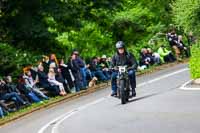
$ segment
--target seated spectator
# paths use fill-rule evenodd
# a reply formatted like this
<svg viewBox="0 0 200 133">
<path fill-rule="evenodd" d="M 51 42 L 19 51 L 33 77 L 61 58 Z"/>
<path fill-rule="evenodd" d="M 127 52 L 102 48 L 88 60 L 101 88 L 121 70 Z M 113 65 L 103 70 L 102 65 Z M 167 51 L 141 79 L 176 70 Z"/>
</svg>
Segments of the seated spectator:
<svg viewBox="0 0 200 133">
<path fill-rule="evenodd" d="M 9 92 L 5 86 L 6 85 L 5 81 L 1 80 L 0 81 L 0 100 L 10 101 L 14 101 L 17 109 L 19 109 L 21 105 L 27 105 L 27 103 L 15 92 Z"/>
<path fill-rule="evenodd" d="M 149 66 L 151 63 L 151 58 L 147 56 L 147 49 L 145 48 L 144 47 L 141 51 L 139 59 L 139 63 L 140 67 L 144 67 L 145 68 L 149 67 Z"/>
<path fill-rule="evenodd" d="M 27 89 L 32 91 L 33 92 L 39 97 L 43 99 L 48 100 L 49 98 L 41 91 L 39 89 L 36 85 L 38 83 L 38 79 L 34 80 L 33 79 L 30 69 L 28 69 L 24 71 L 24 76 L 23 77 L 25 82 L 25 86 Z"/>
<path fill-rule="evenodd" d="M 17 85 L 12 82 L 12 77 L 11 76 L 7 76 L 4 78 L 5 84 L 6 82 L 5 86 L 9 92 L 16 92 L 19 96 L 20 94 L 20 98 L 21 96 L 25 102 L 26 101 L 29 105 L 30 104 L 28 98 L 17 89 Z"/>
<path fill-rule="evenodd" d="M 160 55 L 161 61 L 162 63 L 169 62 L 174 62 L 176 60 L 171 51 L 167 50 L 167 49 L 164 45 L 160 45 L 162 46 L 158 49 L 158 54 Z"/>
<path fill-rule="evenodd" d="M 44 68 L 41 63 L 38 67 L 38 78 L 39 82 L 38 83 L 39 87 L 43 88 L 51 92 L 56 96 L 57 95 L 59 95 L 60 91 L 58 86 L 54 85 L 51 85 L 48 81 L 48 75 L 44 72 Z"/>
<path fill-rule="evenodd" d="M 160 59 L 160 55 L 159 54 L 155 52 L 153 53 L 151 49 L 152 48 L 147 48 L 147 57 L 151 58 L 150 59 L 150 63 L 151 65 L 156 64 L 160 64 L 161 63 Z"/>
<path fill-rule="evenodd" d="M 56 78 L 56 74 L 53 68 L 50 68 L 49 70 L 48 77 L 48 81 L 51 85 L 52 86 L 58 86 L 59 88 L 59 92 L 60 90 L 59 94 L 62 96 L 66 95 L 66 92 L 62 83 L 57 81 Z"/>
<path fill-rule="evenodd" d="M 109 79 L 107 79 L 98 65 L 98 61 L 97 57 L 93 57 L 91 62 L 89 66 L 90 72 L 91 70 L 92 77 L 96 77 L 102 81 L 106 81 Z"/>
<path fill-rule="evenodd" d="M 29 100 L 31 103 L 37 102 L 35 103 L 40 102 L 42 101 L 38 98 L 38 97 L 30 88 L 26 88 L 25 83 L 25 81 L 23 77 L 25 75 L 20 75 L 18 79 L 18 83 L 17 87 L 21 93 L 25 95 Z"/>
<path fill-rule="evenodd" d="M 106 55 L 103 55 L 101 59 L 100 60 L 99 65 L 101 69 L 102 70 L 104 75 L 105 75 L 107 79 L 110 79 L 111 77 L 109 70 L 109 63 L 108 63 Z"/>
</svg>

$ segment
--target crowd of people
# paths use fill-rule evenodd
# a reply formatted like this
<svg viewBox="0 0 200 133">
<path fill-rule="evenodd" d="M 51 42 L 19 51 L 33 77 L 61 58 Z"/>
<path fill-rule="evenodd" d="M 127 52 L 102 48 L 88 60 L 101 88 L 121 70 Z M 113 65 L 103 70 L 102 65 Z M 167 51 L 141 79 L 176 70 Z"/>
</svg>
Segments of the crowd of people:
<svg viewBox="0 0 200 133">
<path fill-rule="evenodd" d="M 66 61 L 63 59 L 58 60 L 55 54 L 51 54 L 50 56 L 44 56 L 38 64 L 37 66 L 28 66 L 23 68 L 23 72 L 18 78 L 18 82 L 14 84 L 10 75 L 6 76 L 0 80 L 0 117 L 1 117 L 8 113 L 13 111 L 18 110 L 22 107 L 32 105 L 30 104 L 35 103 L 42 102 L 43 100 L 47 100 L 50 98 L 44 92 L 43 90 L 47 91 L 50 96 L 59 96 L 57 95 L 64 96 L 69 93 L 73 93 L 81 91 L 86 89 L 95 85 L 98 80 L 102 82 L 106 82 L 110 79 L 111 75 L 110 66 L 111 62 L 111 58 L 107 58 L 105 54 L 101 57 L 93 57 L 90 62 L 86 64 L 84 60 L 79 56 L 79 52 L 74 49 L 68 61 Z M 14 101 L 15 105 L 15 109 L 9 109 L 5 103 L 9 101 Z"/>
<path fill-rule="evenodd" d="M 64 96 L 69 93 L 73 93 L 81 91 L 93 86 L 96 84 L 97 80 L 99 81 L 106 82 L 110 80 L 112 76 L 112 69 L 111 69 L 114 57 L 113 58 L 107 57 L 104 55 L 101 57 L 93 57 L 90 62 L 86 63 L 80 56 L 78 50 L 74 49 L 71 54 L 70 58 L 67 60 L 62 59 L 58 60 L 55 54 L 51 54 L 50 56 L 43 56 L 43 57 L 36 66 L 28 66 L 23 68 L 23 72 L 18 78 L 18 82 L 14 83 L 10 75 L 5 76 L 4 78 L 0 79 L 0 117 L 2 117 L 8 113 L 18 110 L 22 107 L 28 106 L 34 103 L 42 102 L 44 100 L 49 100 L 49 96 L 58 96 L 56 95 Z M 138 62 L 138 70 L 142 70 L 150 66 L 155 64 L 159 65 L 163 63 L 173 62 L 181 59 L 181 55 L 183 54 L 187 57 L 189 57 L 189 48 L 183 42 L 181 35 L 177 36 L 174 30 L 166 34 L 167 38 L 171 47 L 171 50 L 163 44 L 154 52 L 149 48 L 145 48 L 141 49 L 141 50 Z M 13 101 L 15 105 L 15 109 L 7 107 L 5 103 L 9 101 Z M 191 32 L 188 38 L 189 44 L 190 46 L 195 40 Z M 43 90 L 47 91 L 48 95 L 44 93 Z"/>
<path fill-rule="evenodd" d="M 171 30 L 170 32 L 166 34 L 166 37 L 169 43 L 169 45 L 161 45 L 157 50 L 157 51 L 152 52 L 151 48 L 145 48 L 141 49 L 139 60 L 139 69 L 142 70 L 149 67 L 151 65 L 155 65 L 153 64 L 159 65 L 165 63 L 173 62 L 177 60 L 177 61 L 181 61 L 184 57 L 188 58 L 190 55 L 190 47 L 195 43 L 197 39 L 194 37 L 192 32 L 191 32 L 186 36 L 187 38 L 187 46 L 186 44 L 183 40 L 183 36 L 181 35 L 177 35 L 175 31 L 176 30 Z"/>
</svg>

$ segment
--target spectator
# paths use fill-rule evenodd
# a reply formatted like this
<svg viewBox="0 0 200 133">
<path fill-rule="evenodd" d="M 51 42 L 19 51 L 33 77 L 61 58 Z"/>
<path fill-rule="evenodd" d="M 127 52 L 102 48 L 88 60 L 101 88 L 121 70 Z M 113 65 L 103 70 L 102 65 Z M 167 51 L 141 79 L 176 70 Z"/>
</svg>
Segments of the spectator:
<svg viewBox="0 0 200 133">
<path fill-rule="evenodd" d="M 52 87 L 53 86 L 58 86 L 59 88 L 59 92 L 60 90 L 59 94 L 62 96 L 66 95 L 66 92 L 62 83 L 57 81 L 56 78 L 56 74 L 53 68 L 50 68 L 49 71 L 48 76 L 48 80 Z"/>
<path fill-rule="evenodd" d="M 188 45 L 191 46 L 195 43 L 196 43 L 196 39 L 193 35 L 193 33 L 194 32 L 190 31 L 187 37 L 188 41 Z"/>
<path fill-rule="evenodd" d="M 187 35 L 188 44 L 189 48 L 188 46 L 188 53 L 190 57 L 191 55 L 191 49 L 192 45 L 196 43 L 197 41 L 196 37 L 193 36 L 193 32 L 190 31 L 188 37 Z"/>
<path fill-rule="evenodd" d="M 61 83 L 62 83 L 66 92 L 70 92 L 68 85 L 68 84 L 67 80 L 64 79 L 62 74 L 61 69 L 58 68 L 57 70 L 58 70 L 56 74 L 56 80 Z"/>
<path fill-rule="evenodd" d="M 149 66 L 151 62 L 151 57 L 150 59 L 147 55 L 147 50 L 148 49 L 145 48 L 141 49 L 141 51 L 139 59 L 139 63 L 140 67 L 144 67 L 145 68 L 149 67 Z"/>
<path fill-rule="evenodd" d="M 74 75 L 74 80 L 75 84 L 76 92 L 79 92 L 81 90 L 82 84 L 82 76 L 80 71 L 81 69 L 79 63 L 77 61 L 77 55 L 74 53 L 73 52 L 68 62 L 69 69 L 71 70 L 73 77 Z"/>
<path fill-rule="evenodd" d="M 69 66 L 65 64 L 63 59 L 60 61 L 59 68 L 64 79 L 67 83 L 69 87 L 69 90 L 67 91 L 71 92 L 75 89 L 74 78 L 74 77 L 70 69 L 69 70 Z"/>
<path fill-rule="evenodd" d="M 167 50 L 167 49 L 164 45 L 160 45 L 162 46 L 158 49 L 158 54 L 160 55 L 161 61 L 162 63 L 167 62 L 174 62 L 176 60 L 171 51 Z"/>
<path fill-rule="evenodd" d="M 185 53 L 186 57 L 189 57 L 188 49 L 187 48 L 183 42 L 182 37 L 183 36 L 179 35 L 177 40 L 175 40 L 176 46 L 177 47 L 179 52 L 178 51 L 177 58 L 181 59 L 180 58 L 180 55 L 182 51 Z"/>
<path fill-rule="evenodd" d="M 12 81 L 12 77 L 10 76 L 6 76 L 4 79 L 4 80 L 6 84 L 5 85 L 6 89 L 10 92 L 15 92 L 19 95 L 21 95 L 19 96 L 23 98 L 23 100 L 24 100 L 29 104 L 27 97 L 23 94 L 17 89 L 17 85 L 15 85 Z"/>
<path fill-rule="evenodd" d="M 10 101 L 14 101 L 17 109 L 21 108 L 20 107 L 20 105 L 27 105 L 27 103 L 15 92 L 10 92 L 6 89 L 5 84 L 6 84 L 5 81 L 1 80 L 0 81 L 0 100 Z"/>
<path fill-rule="evenodd" d="M 77 50 L 73 50 L 73 53 L 72 54 L 76 55 L 76 61 L 78 64 L 79 65 L 82 78 L 82 84 L 81 82 L 82 86 L 80 87 L 84 88 L 87 88 L 87 84 L 86 75 L 87 77 L 86 72 L 86 66 L 84 61 L 80 58 L 79 53 Z"/>
<path fill-rule="evenodd" d="M 105 76 L 101 70 L 98 66 L 98 61 L 97 57 L 93 57 L 91 62 L 89 66 L 89 68 L 91 71 L 91 73 L 92 77 L 96 77 L 102 81 L 107 81 L 108 80 Z"/>
<path fill-rule="evenodd" d="M 47 75 L 49 71 L 49 57 L 48 56 L 44 56 L 43 54 L 42 65 L 44 67 L 44 71 Z"/>
<path fill-rule="evenodd" d="M 54 64 L 51 66 L 55 66 L 53 67 L 58 68 L 58 61 L 55 54 L 52 54 L 50 55 L 49 66 L 52 64 Z"/>
<path fill-rule="evenodd" d="M 43 88 L 51 92 L 55 95 L 59 95 L 60 91 L 58 86 L 55 85 L 51 85 L 48 81 L 48 77 L 47 74 L 44 72 L 44 68 L 41 63 L 38 67 L 38 78 L 39 82 L 38 83 L 39 87 Z"/>
<path fill-rule="evenodd" d="M 147 57 L 151 58 L 150 59 L 150 63 L 152 66 L 155 62 L 155 64 L 160 64 L 161 63 L 160 60 L 160 55 L 155 52 L 153 53 L 151 49 L 152 48 L 147 48 Z"/>
<path fill-rule="evenodd" d="M 170 31 L 172 32 L 167 33 L 167 35 L 166 35 L 170 45 L 174 50 L 175 50 L 177 49 L 173 46 L 176 46 L 176 43 L 174 41 L 178 39 L 177 35 L 175 31 L 175 30 Z M 174 47 L 175 48 L 173 48 L 173 47 Z"/>
<path fill-rule="evenodd" d="M 109 71 L 109 63 L 108 63 L 106 55 L 103 55 L 100 61 L 99 65 L 101 69 L 102 70 L 104 75 L 105 75 L 107 79 L 110 79 L 111 77 Z"/>
<path fill-rule="evenodd" d="M 37 96 L 43 99 L 48 100 L 49 98 L 41 91 L 39 89 L 36 85 L 39 81 L 37 80 L 39 79 L 33 80 L 33 77 L 32 77 L 30 69 L 28 69 L 24 71 L 24 76 L 23 76 L 25 83 L 25 87 L 29 90 L 33 91 Z"/>
<path fill-rule="evenodd" d="M 31 102 L 36 102 L 36 103 L 41 101 L 31 89 L 26 87 L 25 85 L 25 81 L 23 77 L 25 75 L 20 75 L 18 79 L 18 85 L 17 86 L 19 87 L 17 87 L 20 91 L 20 92 L 26 96 L 29 100 Z"/>
</svg>

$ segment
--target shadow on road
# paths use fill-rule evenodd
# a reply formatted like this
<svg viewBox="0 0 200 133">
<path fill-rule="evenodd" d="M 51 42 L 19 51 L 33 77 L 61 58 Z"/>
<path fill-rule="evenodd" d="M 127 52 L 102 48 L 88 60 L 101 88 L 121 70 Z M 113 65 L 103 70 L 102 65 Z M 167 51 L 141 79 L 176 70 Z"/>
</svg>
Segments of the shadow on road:
<svg viewBox="0 0 200 133">
<path fill-rule="evenodd" d="M 151 97 L 152 97 L 159 94 L 160 93 L 154 93 L 156 94 L 144 95 L 146 96 L 137 97 L 133 99 L 129 100 L 128 104 L 129 103 L 137 101 Z"/>
<path fill-rule="evenodd" d="M 129 100 L 129 102 L 127 104 L 137 101 L 141 100 L 152 97 L 158 95 L 163 94 L 167 92 L 171 91 L 179 87 L 173 87 L 175 88 L 171 88 L 167 90 L 155 93 L 146 95 L 139 97 L 137 97 L 133 99 Z"/>
</svg>

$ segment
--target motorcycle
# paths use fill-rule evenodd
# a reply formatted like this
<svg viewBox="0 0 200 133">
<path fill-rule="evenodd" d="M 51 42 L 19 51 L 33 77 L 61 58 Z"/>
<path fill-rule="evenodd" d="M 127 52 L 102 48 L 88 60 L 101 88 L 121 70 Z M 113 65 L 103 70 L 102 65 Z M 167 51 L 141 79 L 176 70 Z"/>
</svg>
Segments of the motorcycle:
<svg viewBox="0 0 200 133">
<path fill-rule="evenodd" d="M 117 90 L 118 96 L 121 100 L 121 104 L 125 104 L 127 103 L 129 99 L 130 87 L 130 83 L 128 75 L 128 70 L 127 66 L 118 66 L 118 70 L 117 83 Z"/>
</svg>

